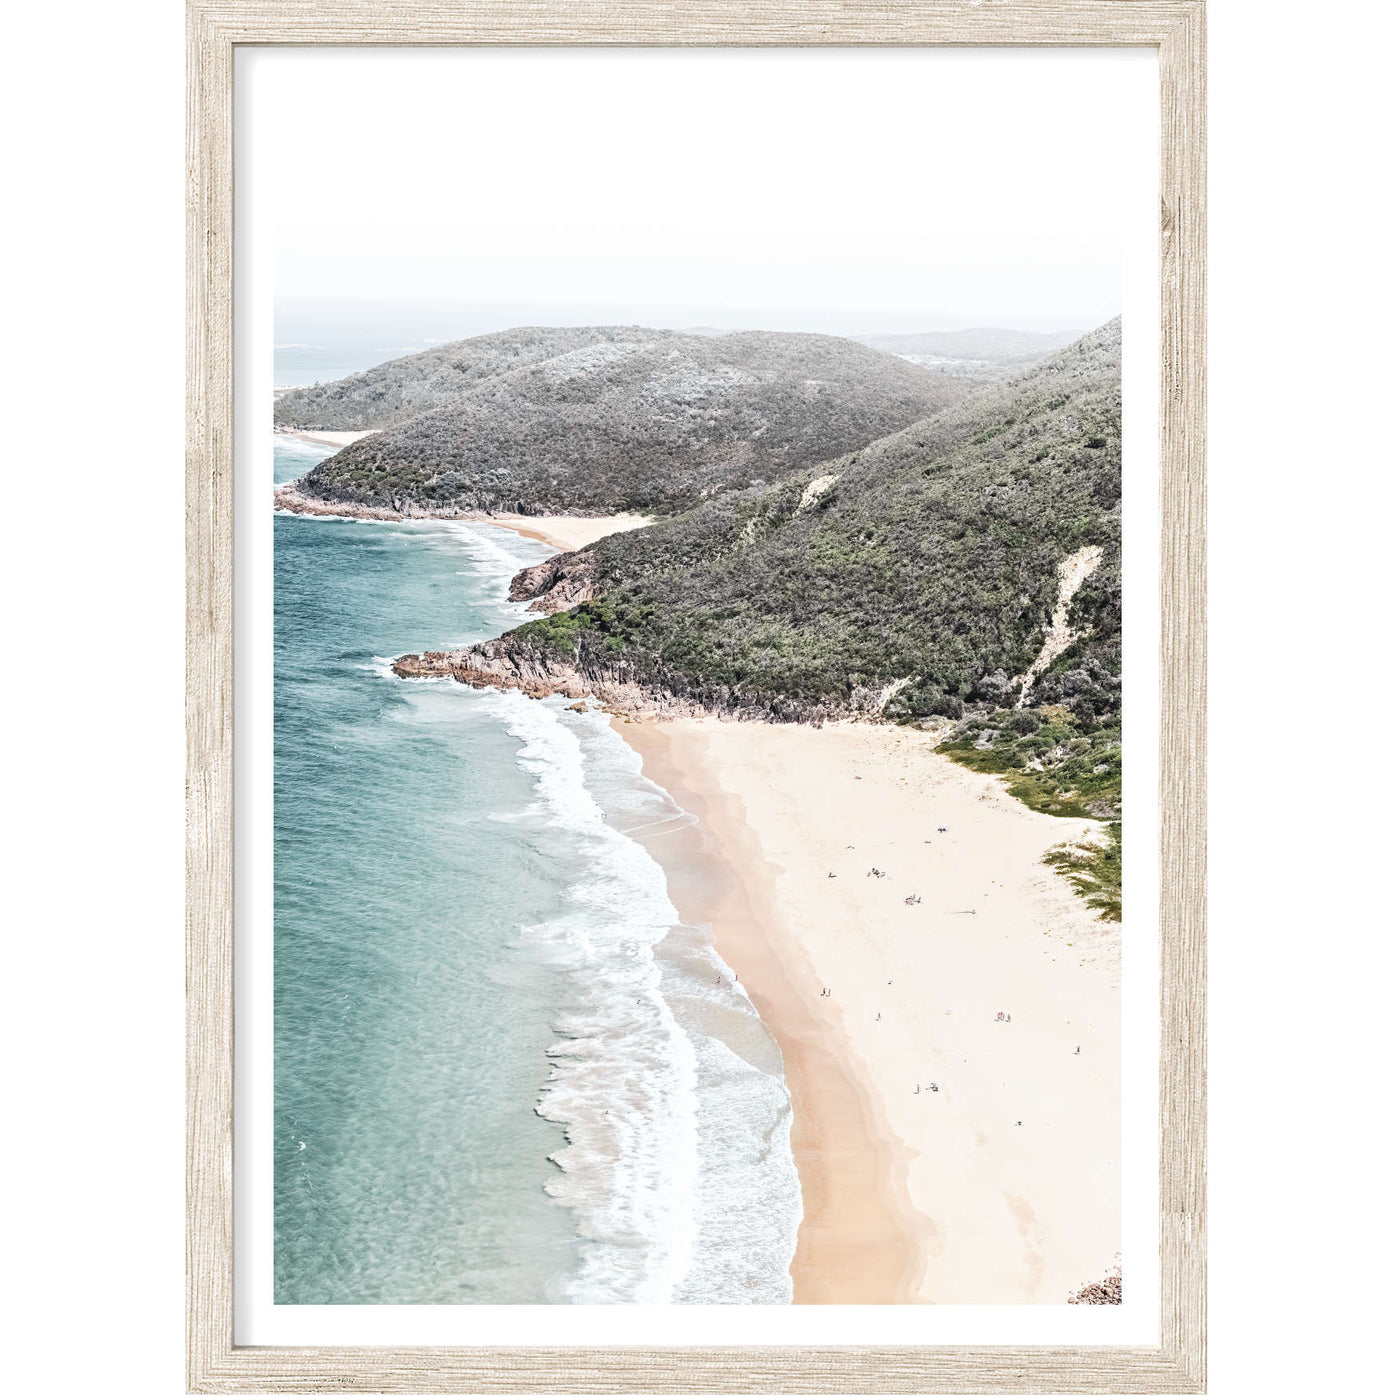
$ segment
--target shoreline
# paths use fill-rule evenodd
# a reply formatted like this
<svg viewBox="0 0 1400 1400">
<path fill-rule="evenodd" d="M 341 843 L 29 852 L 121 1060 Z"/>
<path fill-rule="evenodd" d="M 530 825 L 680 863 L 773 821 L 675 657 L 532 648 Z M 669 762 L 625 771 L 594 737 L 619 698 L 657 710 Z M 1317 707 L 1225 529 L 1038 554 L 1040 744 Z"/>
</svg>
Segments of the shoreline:
<svg viewBox="0 0 1400 1400">
<path fill-rule="evenodd" d="M 787 937 L 774 903 L 771 874 L 747 840 L 742 807 L 693 766 L 691 755 L 673 745 L 671 724 L 638 722 L 613 728 L 643 757 L 643 773 L 698 822 L 674 831 L 634 836 L 664 868 L 671 899 L 684 923 L 710 923 L 717 952 L 733 970 L 783 1054 L 786 1085 L 794 1108 L 790 1144 L 803 1191 L 803 1216 L 791 1269 L 794 1304 L 913 1302 L 920 1260 L 913 1240 L 917 1227 L 905 1195 L 897 1188 L 902 1153 L 879 1114 L 878 1098 L 856 1078 L 854 1059 L 827 1002 L 803 993 L 815 977 L 799 943 Z"/>
<path fill-rule="evenodd" d="M 613 712 L 612 729 L 642 756 L 643 773 L 697 819 L 676 829 L 633 835 L 659 862 L 682 922 L 711 926 L 716 950 L 737 976 L 782 1053 L 804 1209 L 791 1266 L 794 1303 L 1061 1303 L 1114 1270 L 1119 1242 L 1118 926 L 1099 922 L 1041 857 L 1051 848 L 1098 830 L 1099 822 L 1039 815 L 1009 796 L 998 777 L 968 771 L 935 751 L 935 735 L 872 723 L 760 724 L 708 716 L 662 717 Z M 566 551 L 649 521 L 642 517 L 559 517 L 392 509 L 325 502 L 302 496 L 291 483 L 276 489 L 276 506 L 305 514 L 381 520 L 451 519 L 493 524 Z"/>
<path fill-rule="evenodd" d="M 536 540 L 564 553 L 580 550 L 608 535 L 644 527 L 652 523 L 651 518 L 631 513 L 606 516 L 528 516 L 505 512 L 491 513 L 470 510 L 434 511 L 420 510 L 402 511 L 350 502 L 334 503 L 306 496 L 295 489 L 294 482 L 274 487 L 274 509 L 312 516 L 385 521 L 425 520 L 464 521 L 488 524 Z"/>
<path fill-rule="evenodd" d="M 321 445 L 340 449 L 360 440 L 374 435 L 375 431 L 308 430 L 279 428 L 275 427 L 274 433 Z"/>
<path fill-rule="evenodd" d="M 1112 1271 L 1119 1248 L 1118 926 L 1097 921 L 1059 876 L 1039 863 L 1045 850 L 1098 824 L 1036 814 L 1012 798 L 994 777 L 969 772 L 936 752 L 928 735 L 871 724 L 763 725 L 711 719 L 615 720 L 614 729 L 643 756 L 643 772 L 697 818 L 695 827 L 645 838 L 684 921 L 711 924 L 718 952 L 735 971 L 782 1051 L 794 1115 L 791 1143 L 803 1189 L 804 1217 L 792 1266 L 795 1302 L 1055 1303 Z"/>
</svg>

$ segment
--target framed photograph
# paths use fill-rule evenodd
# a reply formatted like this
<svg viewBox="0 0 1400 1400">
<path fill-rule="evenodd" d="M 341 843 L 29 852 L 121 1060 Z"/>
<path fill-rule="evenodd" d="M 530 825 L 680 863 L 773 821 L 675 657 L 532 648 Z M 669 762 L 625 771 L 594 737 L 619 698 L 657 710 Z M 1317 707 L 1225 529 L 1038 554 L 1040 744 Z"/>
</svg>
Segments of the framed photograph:
<svg viewBox="0 0 1400 1400">
<path fill-rule="evenodd" d="M 600 3 L 190 3 L 189 11 L 188 704 L 188 1384 L 193 1393 L 1188 1393 L 1204 1389 L 1204 5 L 1198 0 Z"/>
</svg>

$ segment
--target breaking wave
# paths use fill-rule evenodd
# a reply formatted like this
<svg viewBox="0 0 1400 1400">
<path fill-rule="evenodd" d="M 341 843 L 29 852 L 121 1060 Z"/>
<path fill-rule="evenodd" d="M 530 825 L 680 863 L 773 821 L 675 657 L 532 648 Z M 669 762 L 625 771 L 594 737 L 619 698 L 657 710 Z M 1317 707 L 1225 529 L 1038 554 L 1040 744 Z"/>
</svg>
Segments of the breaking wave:
<svg viewBox="0 0 1400 1400">
<path fill-rule="evenodd" d="M 566 974 L 576 999 L 559 1012 L 538 1114 L 562 1126 L 568 1145 L 552 1157 L 558 1170 L 544 1188 L 574 1213 L 581 1242 L 579 1268 L 559 1286 L 563 1300 L 582 1303 L 787 1303 L 791 1296 L 790 1264 L 801 1214 L 800 1190 L 789 1146 L 791 1111 L 777 1051 L 735 975 L 714 950 L 707 928 L 681 925 L 661 868 L 628 831 L 691 820 L 663 791 L 641 777 L 640 760 L 599 714 L 568 711 L 561 702 L 528 700 L 517 692 L 492 692 L 484 699 L 520 743 L 516 762 L 532 776 L 537 798 L 531 810 L 511 820 L 528 823 L 566 880 L 562 913 L 521 931 L 521 947 Z"/>
</svg>

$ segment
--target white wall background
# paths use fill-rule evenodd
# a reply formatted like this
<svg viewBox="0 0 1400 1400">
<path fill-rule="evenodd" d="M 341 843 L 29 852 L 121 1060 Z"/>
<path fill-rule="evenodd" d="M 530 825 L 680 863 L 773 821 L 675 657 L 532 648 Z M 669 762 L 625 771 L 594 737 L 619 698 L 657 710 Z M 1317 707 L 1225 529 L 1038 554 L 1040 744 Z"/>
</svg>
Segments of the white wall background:
<svg viewBox="0 0 1400 1400">
<path fill-rule="evenodd" d="M 1390 763 L 1394 680 L 1394 298 L 1390 107 L 1396 22 L 1376 0 L 1337 15 L 1285 0 L 1264 9 L 1250 0 L 1212 0 L 1212 914 L 1211 1393 L 1217 1397 L 1362 1395 L 1381 1390 L 1380 1339 L 1394 1328 L 1393 1094 L 1386 1081 L 1396 946 Z M 4 1047 L 8 1178 L 3 1269 L 7 1389 L 20 1396 L 162 1400 L 182 1394 L 181 595 L 182 31 L 174 0 L 115 7 L 77 0 L 59 10 L 28 9 L 11 18 L 3 102 L 9 208 L 5 354 L 9 498 L 3 588 L 11 678 L 5 689 Z"/>
</svg>

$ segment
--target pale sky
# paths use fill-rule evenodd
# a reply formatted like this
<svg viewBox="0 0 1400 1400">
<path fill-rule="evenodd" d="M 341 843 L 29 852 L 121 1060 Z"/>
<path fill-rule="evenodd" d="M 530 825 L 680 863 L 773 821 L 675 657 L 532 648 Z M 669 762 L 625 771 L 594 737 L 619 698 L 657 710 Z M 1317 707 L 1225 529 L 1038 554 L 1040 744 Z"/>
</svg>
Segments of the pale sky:
<svg viewBox="0 0 1400 1400">
<path fill-rule="evenodd" d="M 1084 328 L 1121 311 L 1119 252 L 1131 167 L 1156 128 L 1155 58 L 1149 51 L 923 50 L 457 50 L 239 50 L 240 153 L 252 162 L 263 219 L 275 208 L 277 300 L 452 303 L 530 320 L 617 320 L 840 331 L 918 330 L 968 324 Z"/>
</svg>

